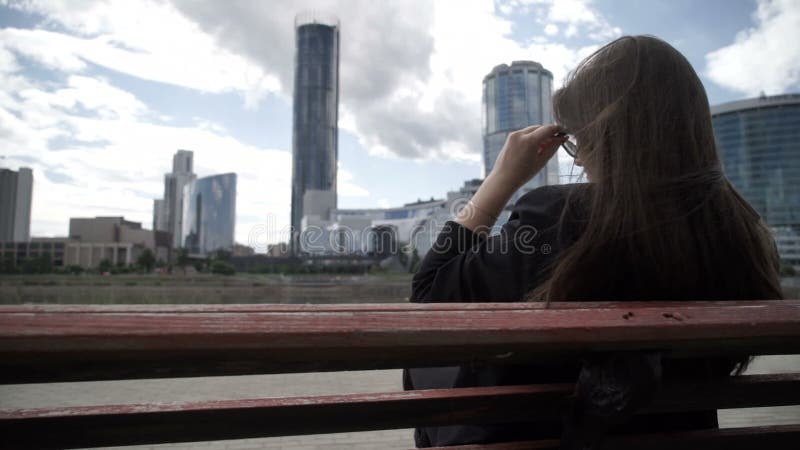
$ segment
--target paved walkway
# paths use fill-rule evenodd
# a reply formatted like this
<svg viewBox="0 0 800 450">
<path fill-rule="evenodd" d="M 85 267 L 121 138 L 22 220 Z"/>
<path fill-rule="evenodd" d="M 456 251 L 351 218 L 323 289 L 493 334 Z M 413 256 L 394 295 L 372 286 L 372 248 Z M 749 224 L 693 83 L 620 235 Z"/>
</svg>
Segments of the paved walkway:
<svg viewBox="0 0 800 450">
<path fill-rule="evenodd" d="M 200 401 L 205 400 L 352 393 L 362 393 L 401 390 L 400 370 L 376 371 L 223 377 L 210 377 L 186 379 L 167 379 L 0 386 L 0 406 L 4 408 L 25 408 L 142 402 Z M 128 449 L 200 449 L 207 450 L 238 449 L 314 450 L 365 449 L 402 449 L 413 448 L 412 430 L 389 430 L 385 431 L 205 442 L 199 443 L 124 447 Z M 721 426 L 729 427 L 789 423 L 800 423 L 800 406 L 719 411 Z M 800 371 L 800 355 L 795 356 L 765 357 L 756 360 L 748 373 L 767 373 L 790 370 Z"/>
</svg>

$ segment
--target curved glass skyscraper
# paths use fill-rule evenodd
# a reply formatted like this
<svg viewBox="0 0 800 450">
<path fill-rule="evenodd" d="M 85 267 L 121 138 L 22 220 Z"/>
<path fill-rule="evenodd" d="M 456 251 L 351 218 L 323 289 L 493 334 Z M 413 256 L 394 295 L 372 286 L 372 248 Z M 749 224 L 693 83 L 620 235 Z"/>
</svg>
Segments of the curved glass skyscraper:
<svg viewBox="0 0 800 450">
<path fill-rule="evenodd" d="M 723 162 L 726 175 L 737 189 L 775 231 L 781 257 L 787 263 L 800 266 L 800 94 L 768 96 L 726 103 L 711 108 L 716 139 Z"/>
<path fill-rule="evenodd" d="M 307 190 L 334 191 L 332 208 L 335 208 L 337 163 L 339 72 L 339 29 L 338 20 L 322 20 L 316 17 L 296 19 L 296 46 L 293 107 L 293 164 L 291 224 L 293 232 L 300 232 L 303 212 L 303 197 Z M 297 245 L 293 238 L 292 252 L 297 252 Z"/>
<path fill-rule="evenodd" d="M 229 250 L 233 249 L 234 239 L 236 204 L 236 182 L 237 178 L 235 172 L 201 178 L 191 181 L 184 187 L 182 233 L 185 247 L 192 256 L 205 256 L 216 250 Z"/>
<path fill-rule="evenodd" d="M 483 152 L 485 175 L 491 171 L 509 132 L 535 124 L 545 124 L 552 123 L 551 91 L 552 74 L 539 63 L 531 61 L 514 61 L 510 66 L 503 64 L 496 66 L 483 80 L 482 110 L 483 132 Z M 545 185 L 558 183 L 558 160 L 555 156 L 543 170 L 524 186 L 523 191 Z"/>
</svg>

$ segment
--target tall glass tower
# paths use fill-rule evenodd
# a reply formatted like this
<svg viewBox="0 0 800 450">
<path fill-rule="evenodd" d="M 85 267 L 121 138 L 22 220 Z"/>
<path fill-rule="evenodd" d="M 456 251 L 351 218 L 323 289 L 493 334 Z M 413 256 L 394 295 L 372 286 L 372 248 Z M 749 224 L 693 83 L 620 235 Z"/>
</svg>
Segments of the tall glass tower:
<svg viewBox="0 0 800 450">
<path fill-rule="evenodd" d="M 237 177 L 235 173 L 227 173 L 195 179 L 186 184 L 183 189 L 183 207 L 182 236 L 184 241 L 182 247 L 188 249 L 189 254 L 203 257 L 217 250 L 232 250 L 234 243 L 236 208 L 236 185 Z"/>
<path fill-rule="evenodd" d="M 551 91 L 552 74 L 539 63 L 531 61 L 514 61 L 510 66 L 503 64 L 497 66 L 483 79 L 482 111 L 483 133 L 483 152 L 485 175 L 491 171 L 508 135 L 512 131 L 531 125 L 552 123 Z M 554 156 L 548 163 L 546 167 L 522 188 L 521 192 L 545 185 L 559 183 L 558 159 Z"/>
<path fill-rule="evenodd" d="M 165 174 L 165 179 L 164 204 L 160 212 L 166 213 L 166 217 L 154 217 L 156 223 L 161 220 L 166 221 L 166 227 L 172 236 L 172 248 L 178 248 L 183 246 L 182 224 L 183 208 L 183 190 L 186 185 L 196 179 L 196 175 L 193 172 L 193 152 L 189 150 L 178 150 L 173 157 L 173 169 L 171 173 Z M 154 206 L 154 215 L 158 210 Z"/>
<path fill-rule="evenodd" d="M 339 75 L 339 23 L 337 19 L 323 19 L 315 15 L 310 17 L 298 16 L 295 21 L 296 35 L 293 117 L 293 163 L 291 224 L 293 233 L 291 251 L 297 255 L 298 248 L 296 237 L 301 230 L 304 194 L 308 190 L 334 191 L 332 208 L 336 207 L 337 162 Z"/>
<path fill-rule="evenodd" d="M 773 229 L 782 261 L 800 268 L 800 93 L 774 96 L 764 96 L 717 105 L 711 109 L 715 135 L 726 175 L 735 187 Z"/>
</svg>

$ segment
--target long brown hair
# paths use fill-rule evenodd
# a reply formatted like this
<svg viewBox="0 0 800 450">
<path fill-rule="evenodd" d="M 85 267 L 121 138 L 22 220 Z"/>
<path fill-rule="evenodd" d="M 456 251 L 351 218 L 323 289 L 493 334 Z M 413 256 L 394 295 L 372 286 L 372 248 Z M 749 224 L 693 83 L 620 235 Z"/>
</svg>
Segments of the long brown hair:
<svg viewBox="0 0 800 450">
<path fill-rule="evenodd" d="M 664 41 L 650 36 L 626 36 L 611 42 L 584 60 L 568 77 L 563 88 L 554 93 L 553 106 L 556 121 L 576 135 L 580 157 L 592 181 L 584 188 L 572 190 L 561 218 L 579 217 L 583 232 L 560 252 L 549 276 L 529 295 L 532 301 L 635 300 L 721 300 L 781 298 L 777 253 L 769 230 L 750 205 L 737 192 L 724 175 L 716 147 L 707 97 L 700 79 L 684 56 Z"/>
</svg>

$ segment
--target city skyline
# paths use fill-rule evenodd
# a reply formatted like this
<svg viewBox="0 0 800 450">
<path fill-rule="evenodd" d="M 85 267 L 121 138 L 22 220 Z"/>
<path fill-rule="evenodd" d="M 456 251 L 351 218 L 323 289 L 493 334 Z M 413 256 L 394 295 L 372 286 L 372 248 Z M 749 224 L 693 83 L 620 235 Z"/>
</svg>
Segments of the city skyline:
<svg viewBox="0 0 800 450">
<path fill-rule="evenodd" d="M 163 193 L 162 174 L 169 171 L 168 157 L 178 148 L 193 149 L 201 164 L 196 171 L 202 174 L 239 173 L 236 240 L 244 243 L 249 229 L 273 216 L 279 229 L 289 224 L 291 148 L 291 92 L 293 17 L 300 10 L 325 8 L 338 13 L 340 2 L 307 2 L 278 4 L 267 13 L 250 3 L 231 9 L 218 4 L 157 2 L 71 5 L 15 2 L 0 8 L 0 76 L 4 85 L 0 101 L 0 125 L 9 132 L 0 136 L 0 161 L 7 168 L 33 167 L 35 180 L 31 235 L 64 235 L 69 216 L 119 215 L 150 224 L 154 199 Z M 689 57 L 704 82 L 712 104 L 756 96 L 762 89 L 769 95 L 797 91 L 798 43 L 781 39 L 797 28 L 800 12 L 793 2 L 649 2 L 645 9 L 635 2 L 507 2 L 364 4 L 342 24 L 342 77 L 338 185 L 340 209 L 394 206 L 445 193 L 482 174 L 480 135 L 480 79 L 496 65 L 524 59 L 537 61 L 553 73 L 556 89 L 568 70 L 593 49 L 621 34 L 652 33 L 664 38 Z M 136 24 L 140 17 L 149 17 L 147 30 Z"/>
</svg>

